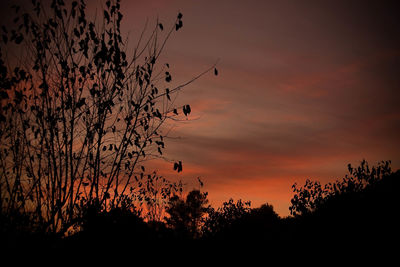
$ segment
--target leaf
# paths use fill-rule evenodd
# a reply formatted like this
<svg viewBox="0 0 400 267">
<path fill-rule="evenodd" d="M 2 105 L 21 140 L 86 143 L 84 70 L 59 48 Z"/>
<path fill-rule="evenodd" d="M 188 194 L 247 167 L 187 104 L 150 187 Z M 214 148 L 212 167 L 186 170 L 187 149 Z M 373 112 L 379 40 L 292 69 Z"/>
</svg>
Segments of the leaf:
<svg viewBox="0 0 400 267">
<path fill-rule="evenodd" d="M 104 16 L 107 21 L 107 23 L 110 23 L 110 17 L 107 11 L 105 9 L 104 11 Z"/>
<path fill-rule="evenodd" d="M 176 31 L 177 31 L 184 26 L 183 25 L 183 24 L 181 20 L 180 19 L 176 25 Z"/>
<path fill-rule="evenodd" d="M 56 12 L 56 16 L 60 19 L 62 19 L 62 14 L 60 9 L 56 9 L 55 12 Z"/>
<path fill-rule="evenodd" d="M 178 173 L 182 171 L 182 163 L 180 160 L 179 162 L 175 162 L 174 165 L 174 171 L 175 169 Z"/>
<path fill-rule="evenodd" d="M 201 188 L 202 186 L 203 188 L 204 184 L 201 180 L 200 177 L 197 177 L 198 180 Z"/>
<path fill-rule="evenodd" d="M 85 106 L 85 99 L 87 98 L 81 98 L 77 104 L 76 105 L 76 106 L 79 110 L 84 104 Z"/>
<path fill-rule="evenodd" d="M 180 160 L 177 164 L 175 161 L 174 166 L 174 170 L 177 170 L 178 173 L 182 171 L 182 163 Z"/>
<path fill-rule="evenodd" d="M 169 72 L 164 73 L 166 74 L 166 79 L 165 77 L 166 82 L 170 82 L 172 79 L 172 78 Z"/>
<path fill-rule="evenodd" d="M 93 88 L 91 88 L 90 91 L 91 96 L 93 96 L 93 98 L 96 94 L 96 90 Z"/>
<path fill-rule="evenodd" d="M 179 20 L 183 17 L 182 13 L 179 12 L 177 17 Z"/>
<path fill-rule="evenodd" d="M 191 113 L 191 109 L 189 105 L 185 105 L 184 107 L 183 105 L 183 112 L 185 116 L 189 115 Z"/>
<path fill-rule="evenodd" d="M 158 25 L 161 31 L 163 30 L 163 26 L 160 22 Z"/>
<path fill-rule="evenodd" d="M 214 69 L 214 73 L 216 77 L 218 75 L 218 71 L 215 67 Z"/>
<path fill-rule="evenodd" d="M 158 109 L 157 108 L 155 112 L 153 112 L 153 115 L 161 120 L 162 119 L 162 115 Z"/>
<path fill-rule="evenodd" d="M 155 141 L 155 142 L 157 145 L 162 147 L 163 149 L 165 147 L 165 143 L 161 141 Z"/>
<path fill-rule="evenodd" d="M 77 38 L 81 37 L 80 36 L 80 34 L 77 28 L 74 28 L 74 33 Z"/>
<path fill-rule="evenodd" d="M 15 38 L 15 42 L 16 44 L 20 44 L 23 40 L 24 39 L 22 35 L 20 35 Z"/>
</svg>

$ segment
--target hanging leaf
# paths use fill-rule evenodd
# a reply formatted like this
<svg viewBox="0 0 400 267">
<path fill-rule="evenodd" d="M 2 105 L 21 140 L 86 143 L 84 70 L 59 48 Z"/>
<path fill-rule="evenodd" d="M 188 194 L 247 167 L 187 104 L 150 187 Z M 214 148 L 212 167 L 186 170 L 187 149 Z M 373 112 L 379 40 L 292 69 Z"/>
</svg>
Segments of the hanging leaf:
<svg viewBox="0 0 400 267">
<path fill-rule="evenodd" d="M 165 147 L 165 143 L 161 141 L 155 141 L 155 142 L 157 145 L 162 147 L 163 149 Z"/>
<path fill-rule="evenodd" d="M 85 98 L 81 98 L 76 105 L 76 108 L 80 109 L 84 104 L 85 106 Z"/>
<path fill-rule="evenodd" d="M 189 115 L 191 112 L 191 107 L 189 105 L 185 105 L 184 107 L 183 105 L 183 112 L 185 116 Z"/>
<path fill-rule="evenodd" d="M 172 79 L 172 78 L 169 72 L 164 73 L 166 74 L 166 79 L 165 77 L 166 82 L 170 82 Z"/>
<path fill-rule="evenodd" d="M 110 23 L 110 17 L 107 11 L 105 9 L 104 11 L 104 16 L 107 21 L 107 23 Z"/>
<path fill-rule="evenodd" d="M 181 20 L 180 19 L 176 25 L 176 31 L 177 31 L 184 26 L 183 25 L 183 24 Z"/>
<path fill-rule="evenodd" d="M 74 28 L 74 33 L 77 38 L 81 37 L 80 36 L 80 32 L 76 29 L 78 28 Z"/>
<path fill-rule="evenodd" d="M 180 160 L 177 164 L 177 162 L 174 163 L 174 171 L 175 169 L 178 173 L 182 171 L 182 163 Z"/>
<path fill-rule="evenodd" d="M 161 31 L 163 30 L 163 26 L 160 22 L 158 25 Z"/>
<path fill-rule="evenodd" d="M 214 73 L 216 77 L 218 75 L 218 71 L 215 67 L 214 69 Z"/>
<path fill-rule="evenodd" d="M 21 35 L 20 35 L 15 38 L 15 42 L 16 44 L 20 44 L 23 40 L 23 36 Z"/>
<path fill-rule="evenodd" d="M 200 178 L 201 177 L 197 177 L 198 180 L 201 188 L 202 186 L 203 188 L 204 184 Z"/>
</svg>

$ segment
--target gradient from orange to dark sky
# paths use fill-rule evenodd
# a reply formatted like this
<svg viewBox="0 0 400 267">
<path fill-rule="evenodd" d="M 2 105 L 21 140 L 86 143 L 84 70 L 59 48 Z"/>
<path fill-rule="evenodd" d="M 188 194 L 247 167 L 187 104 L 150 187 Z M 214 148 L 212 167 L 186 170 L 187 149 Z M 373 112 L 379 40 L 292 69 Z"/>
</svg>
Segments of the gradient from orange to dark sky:
<svg viewBox="0 0 400 267">
<path fill-rule="evenodd" d="M 327 182 L 344 176 L 348 162 L 356 165 L 364 158 L 372 165 L 381 160 L 392 160 L 392 167 L 397 170 L 400 166 L 400 18 L 396 1 L 257 1 L 177 0 L 173 1 L 151 0 L 122 0 L 123 28 L 129 32 L 130 40 L 134 42 L 144 25 L 146 18 L 153 24 L 157 16 L 166 28 L 173 23 L 178 12 L 183 13 L 183 28 L 171 37 L 162 60 L 170 64 L 174 85 L 182 83 L 210 66 L 219 58 L 217 78 L 211 72 L 189 86 L 179 95 L 179 103 L 192 105 L 191 121 L 177 124 L 170 134 L 180 139 L 168 139 L 166 153 L 169 158 L 183 161 L 183 172 L 178 174 L 172 170 L 172 164 L 168 162 L 153 162 L 161 174 L 183 180 L 189 189 L 196 186 L 197 177 L 201 177 L 212 204 L 218 206 L 229 198 L 251 200 L 254 208 L 265 202 L 271 203 L 280 216 L 288 215 L 293 182 L 301 184 L 308 178 Z M 92 8 L 97 1 L 87 1 Z"/>
</svg>

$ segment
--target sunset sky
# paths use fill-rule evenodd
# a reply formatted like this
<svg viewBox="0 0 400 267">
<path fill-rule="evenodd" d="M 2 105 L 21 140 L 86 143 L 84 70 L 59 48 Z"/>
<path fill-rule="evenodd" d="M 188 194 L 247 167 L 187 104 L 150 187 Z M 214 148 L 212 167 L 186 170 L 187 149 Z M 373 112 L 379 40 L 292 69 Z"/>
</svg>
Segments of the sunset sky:
<svg viewBox="0 0 400 267">
<path fill-rule="evenodd" d="M 167 140 L 166 157 L 183 162 L 183 172 L 178 174 L 172 170 L 172 163 L 163 161 L 151 163 L 159 169 L 159 173 L 174 179 L 182 179 L 187 185 L 187 189 L 198 188 L 197 177 L 201 177 L 212 204 L 217 206 L 231 198 L 252 201 L 252 208 L 268 201 L 282 217 L 288 215 L 293 183 L 303 184 L 307 178 L 328 182 L 345 176 L 347 163 L 357 165 L 365 158 L 372 166 L 382 160 L 392 160 L 393 169 L 400 168 L 400 23 L 399 8 L 391 1 L 257 1 L 177 0 L 173 1 L 151 0 L 122 0 L 123 28 L 134 43 L 147 19 L 151 25 L 158 18 L 166 28 L 173 24 L 179 11 L 183 14 L 183 28 L 172 35 L 161 60 L 170 63 L 173 85 L 183 83 L 212 65 L 218 60 L 219 76 L 208 73 L 181 92 L 177 104 L 191 104 L 192 112 L 187 122 L 177 123 L 170 134 L 172 138 Z M 99 2 L 88 0 L 91 9 Z"/>
</svg>

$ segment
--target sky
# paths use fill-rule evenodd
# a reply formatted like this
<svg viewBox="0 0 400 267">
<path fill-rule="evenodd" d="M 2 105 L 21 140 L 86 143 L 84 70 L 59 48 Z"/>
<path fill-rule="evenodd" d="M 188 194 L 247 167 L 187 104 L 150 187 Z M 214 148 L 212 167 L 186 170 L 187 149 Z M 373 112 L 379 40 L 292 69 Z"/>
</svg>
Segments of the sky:
<svg viewBox="0 0 400 267">
<path fill-rule="evenodd" d="M 252 208 L 265 203 L 272 204 L 276 212 L 282 216 L 288 215 L 293 183 L 303 184 L 307 178 L 325 183 L 343 177 L 346 173 L 348 162 L 356 166 L 364 159 L 373 165 L 382 160 L 391 160 L 393 169 L 400 168 L 400 19 L 395 1 L 276 1 L 164 0 L 122 0 L 123 29 L 134 43 L 147 21 L 151 24 L 158 18 L 166 28 L 173 24 L 179 11 L 183 14 L 183 28 L 171 36 L 161 60 L 170 63 L 173 85 L 181 84 L 218 62 L 219 76 L 208 73 L 185 88 L 180 94 L 177 104 L 190 104 L 192 111 L 188 121 L 174 124 L 166 143 L 166 158 L 183 161 L 183 172 L 178 174 L 172 170 L 172 164 L 166 161 L 152 162 L 159 173 L 173 179 L 182 179 L 189 189 L 198 188 L 197 176 L 204 182 L 203 190 L 208 192 L 211 204 L 217 207 L 230 198 L 252 201 Z M 98 1 L 88 1 L 88 6 L 93 9 Z"/>
</svg>

